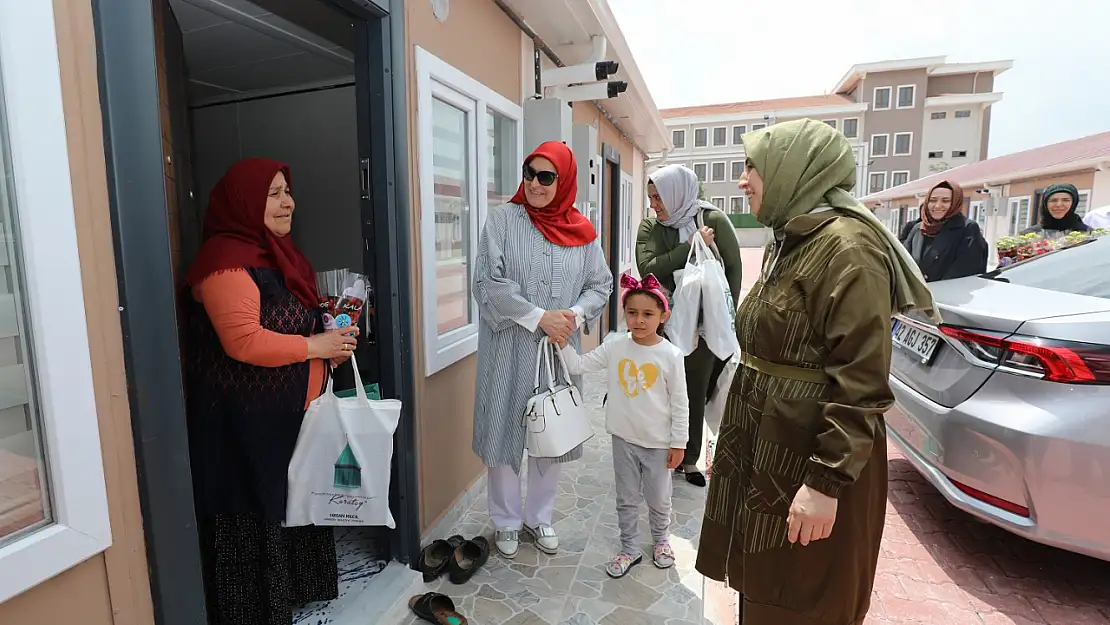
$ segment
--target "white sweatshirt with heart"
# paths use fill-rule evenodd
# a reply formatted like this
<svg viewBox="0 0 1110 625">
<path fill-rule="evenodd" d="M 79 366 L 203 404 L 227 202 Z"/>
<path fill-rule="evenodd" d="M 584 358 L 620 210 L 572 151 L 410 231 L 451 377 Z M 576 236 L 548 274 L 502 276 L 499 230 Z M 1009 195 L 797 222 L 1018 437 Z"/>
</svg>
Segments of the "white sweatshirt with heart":
<svg viewBox="0 0 1110 625">
<path fill-rule="evenodd" d="M 606 423 L 608 432 L 636 445 L 651 449 L 684 449 L 688 440 L 689 410 L 683 353 L 666 339 L 650 347 L 636 343 L 629 332 L 608 337 L 599 347 L 581 356 L 569 345 L 562 350 L 570 374 L 575 375 L 602 371 L 606 372 L 608 391 L 606 406 Z"/>
</svg>

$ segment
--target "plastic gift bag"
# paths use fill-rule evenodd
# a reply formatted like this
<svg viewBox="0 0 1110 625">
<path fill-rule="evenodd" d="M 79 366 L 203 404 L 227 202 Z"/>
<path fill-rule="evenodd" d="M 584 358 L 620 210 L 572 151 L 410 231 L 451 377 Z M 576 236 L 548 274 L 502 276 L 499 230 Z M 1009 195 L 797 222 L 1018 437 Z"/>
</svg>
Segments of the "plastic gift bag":
<svg viewBox="0 0 1110 625">
<path fill-rule="evenodd" d="M 291 527 L 308 525 L 327 526 L 385 526 L 392 529 L 396 527 L 388 501 L 394 433 L 400 420 L 401 402 L 397 400 L 369 400 L 352 354 L 351 365 L 354 369 L 355 393 L 353 397 L 340 397 L 334 394 L 330 378 L 325 393 L 311 403 L 304 417 L 288 472 L 288 495 L 285 525 Z"/>
<path fill-rule="evenodd" d="M 739 365 L 739 354 L 735 353 L 728 360 L 719 376 L 705 409 L 704 416 L 705 424 L 713 436 L 718 435 L 727 401 L 728 394 Z"/>
<path fill-rule="evenodd" d="M 694 243 L 705 250 L 704 260 L 700 261 L 701 277 L 703 322 L 702 333 L 710 350 L 721 360 L 726 360 L 732 357 L 739 348 L 734 325 L 736 310 L 721 260 L 708 247 L 700 237 L 696 237 Z"/>
<path fill-rule="evenodd" d="M 674 272 L 676 290 L 672 297 L 672 315 L 663 328 L 669 341 L 681 350 L 683 354 L 688 356 L 697 348 L 699 340 L 698 328 L 702 299 L 703 264 L 710 252 L 700 236 L 694 237 L 684 270 Z"/>
</svg>

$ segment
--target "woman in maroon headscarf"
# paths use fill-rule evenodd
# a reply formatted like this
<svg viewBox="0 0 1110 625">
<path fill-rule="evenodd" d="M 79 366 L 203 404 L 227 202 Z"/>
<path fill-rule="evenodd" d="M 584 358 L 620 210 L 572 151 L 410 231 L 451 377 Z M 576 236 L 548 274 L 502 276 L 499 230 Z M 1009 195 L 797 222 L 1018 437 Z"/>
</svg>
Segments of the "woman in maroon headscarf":
<svg viewBox="0 0 1110 625">
<path fill-rule="evenodd" d="M 534 390 L 535 359 L 539 340 L 545 335 L 557 341 L 568 339 L 578 348 L 577 330 L 582 321 L 598 318 L 608 301 L 614 281 L 592 223 L 574 207 L 577 190 L 577 169 L 572 151 L 562 142 L 546 142 L 524 161 L 521 186 L 509 203 L 490 211 L 479 242 L 473 284 L 479 315 L 478 370 L 474 422 L 473 450 L 488 467 L 489 510 L 495 531 L 495 545 L 504 558 L 516 557 L 520 530 L 532 535 L 536 548 L 553 555 L 559 546 L 552 519 L 561 463 L 581 458 L 581 446 L 558 459 L 528 458 L 527 504 L 522 510 L 520 473 L 525 445 L 525 429 L 521 416 Z"/>
<path fill-rule="evenodd" d="M 345 361 L 355 346 L 357 329 L 322 332 L 314 270 L 289 237 L 294 209 L 288 166 L 268 159 L 247 159 L 234 164 L 212 191 L 204 224 L 204 242 L 186 278 L 189 306 L 186 312 L 186 394 L 194 492 L 201 542 L 209 621 L 213 625 L 290 625 L 293 606 L 338 596 L 338 570 L 331 528 L 283 528 L 287 488 L 287 471 L 307 404 L 321 394 L 327 375 L 326 360 Z"/>
<path fill-rule="evenodd" d="M 930 282 L 977 275 L 986 271 L 988 251 L 989 247 L 977 222 L 968 219 L 964 213 L 965 198 L 963 189 L 959 184 L 945 180 L 935 185 L 929 192 L 920 210 L 921 217 L 906 224 L 901 233 L 899 239 L 917 263 L 926 281 Z"/>
</svg>

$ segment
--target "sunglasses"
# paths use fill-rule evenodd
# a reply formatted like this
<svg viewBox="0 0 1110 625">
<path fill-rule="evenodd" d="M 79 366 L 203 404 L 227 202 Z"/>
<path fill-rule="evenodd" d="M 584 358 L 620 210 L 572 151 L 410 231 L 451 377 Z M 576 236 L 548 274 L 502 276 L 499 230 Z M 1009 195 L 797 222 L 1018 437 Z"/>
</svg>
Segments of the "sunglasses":
<svg viewBox="0 0 1110 625">
<path fill-rule="evenodd" d="M 538 171 L 528 164 L 524 164 L 523 169 L 523 178 L 530 182 L 537 178 L 542 186 L 548 187 L 554 184 L 558 177 L 557 172 L 547 171 Z"/>
</svg>

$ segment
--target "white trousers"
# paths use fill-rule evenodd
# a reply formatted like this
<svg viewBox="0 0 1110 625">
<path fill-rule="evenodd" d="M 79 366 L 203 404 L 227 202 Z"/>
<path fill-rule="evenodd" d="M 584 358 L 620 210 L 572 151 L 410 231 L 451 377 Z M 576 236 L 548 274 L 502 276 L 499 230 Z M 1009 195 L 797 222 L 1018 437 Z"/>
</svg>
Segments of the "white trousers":
<svg viewBox="0 0 1110 625">
<path fill-rule="evenodd" d="M 523 522 L 533 528 L 543 525 L 551 526 L 562 464 L 546 459 L 529 458 L 527 465 L 527 504 L 522 501 L 522 479 L 509 464 L 488 469 L 488 506 L 491 520 L 495 529 L 521 529 Z"/>
</svg>

